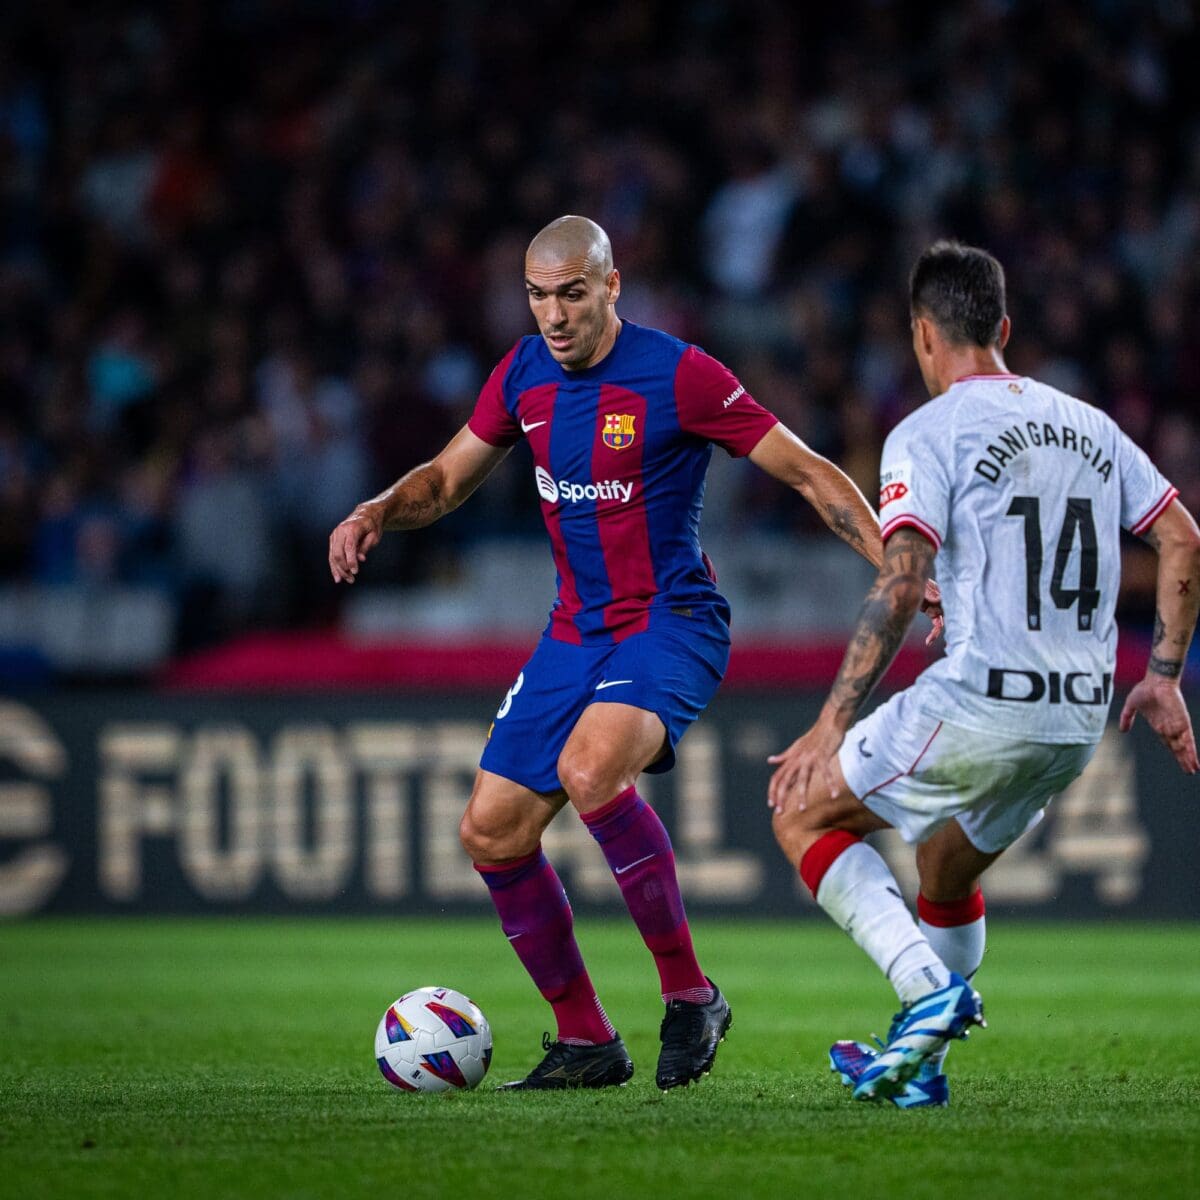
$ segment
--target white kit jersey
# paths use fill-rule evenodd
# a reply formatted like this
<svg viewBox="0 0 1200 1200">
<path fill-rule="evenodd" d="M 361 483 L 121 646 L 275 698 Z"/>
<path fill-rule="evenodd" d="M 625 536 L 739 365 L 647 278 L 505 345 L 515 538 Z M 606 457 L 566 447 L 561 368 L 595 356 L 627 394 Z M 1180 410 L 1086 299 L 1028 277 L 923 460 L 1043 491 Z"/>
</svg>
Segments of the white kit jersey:
<svg viewBox="0 0 1200 1200">
<path fill-rule="evenodd" d="M 951 724 L 1036 742 L 1077 743 L 1100 740 L 1111 698 L 1117 636 L 1114 613 L 1120 575 L 1119 528 L 1144 533 L 1177 495 L 1144 453 L 1101 410 L 1028 378 L 1004 374 L 966 377 L 902 421 L 886 440 L 881 465 L 881 517 L 883 538 L 908 525 L 930 538 L 938 549 L 936 572 L 946 617 L 946 656 L 925 671 L 917 685 L 923 710 Z"/>
</svg>

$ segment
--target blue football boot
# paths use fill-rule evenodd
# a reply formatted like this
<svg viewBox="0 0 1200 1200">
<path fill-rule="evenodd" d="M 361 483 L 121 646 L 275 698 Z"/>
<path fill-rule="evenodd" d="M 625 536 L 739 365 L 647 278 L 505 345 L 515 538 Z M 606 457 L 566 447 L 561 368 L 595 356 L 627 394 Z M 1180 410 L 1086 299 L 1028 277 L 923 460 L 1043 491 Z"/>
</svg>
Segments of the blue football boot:
<svg viewBox="0 0 1200 1200">
<path fill-rule="evenodd" d="M 901 1093 L 891 1098 L 891 1102 L 900 1108 L 935 1107 L 947 1107 L 949 1102 L 949 1087 L 946 1075 L 940 1071 L 936 1055 L 924 1063 L 917 1075 L 907 1084 Z M 831 1070 L 839 1074 L 842 1085 L 854 1088 L 863 1073 L 874 1063 L 885 1044 L 877 1039 L 878 1050 L 862 1042 L 850 1041 L 837 1041 L 829 1050 Z"/>
<path fill-rule="evenodd" d="M 923 997 L 897 1014 L 889 1031 L 888 1041 L 872 1062 L 862 1070 L 854 1086 L 853 1097 L 858 1100 L 895 1100 L 918 1075 L 924 1063 L 939 1052 L 952 1039 L 966 1037 L 971 1025 L 985 1026 L 982 999 L 966 980 L 956 973 L 951 973 L 949 984 Z"/>
</svg>

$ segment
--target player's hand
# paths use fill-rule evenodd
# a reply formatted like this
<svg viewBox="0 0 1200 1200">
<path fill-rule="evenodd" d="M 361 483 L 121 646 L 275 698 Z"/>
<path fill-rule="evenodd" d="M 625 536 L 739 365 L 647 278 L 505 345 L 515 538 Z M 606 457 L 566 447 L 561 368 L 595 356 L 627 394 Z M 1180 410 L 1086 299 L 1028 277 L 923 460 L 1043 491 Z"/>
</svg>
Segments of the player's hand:
<svg viewBox="0 0 1200 1200">
<path fill-rule="evenodd" d="M 921 605 L 921 611 L 929 617 L 932 623 L 932 628 L 925 641 L 926 646 L 931 645 L 944 635 L 944 613 L 942 608 L 940 588 L 935 580 L 930 579 L 926 581 L 924 598 Z"/>
<path fill-rule="evenodd" d="M 334 582 L 354 583 L 360 564 L 364 561 L 368 552 L 379 542 L 383 532 L 383 519 L 377 509 L 368 503 L 358 506 L 351 515 L 341 522 L 330 535 L 328 560 Z"/>
<path fill-rule="evenodd" d="M 1141 715 L 1171 752 L 1183 771 L 1189 774 L 1196 774 L 1200 767 L 1189 713 L 1177 683 L 1162 676 L 1149 675 L 1133 688 L 1125 702 L 1119 720 L 1119 729 L 1127 733 L 1133 726 L 1137 716 Z"/>
<path fill-rule="evenodd" d="M 843 739 L 842 731 L 819 720 L 810 730 L 791 744 L 784 752 L 770 756 L 767 761 L 777 767 L 770 780 L 768 791 L 768 805 L 773 812 L 781 814 L 788 811 L 802 811 L 806 808 L 809 789 L 815 778 L 827 787 L 831 798 L 835 798 L 840 790 L 831 765 Z"/>
</svg>

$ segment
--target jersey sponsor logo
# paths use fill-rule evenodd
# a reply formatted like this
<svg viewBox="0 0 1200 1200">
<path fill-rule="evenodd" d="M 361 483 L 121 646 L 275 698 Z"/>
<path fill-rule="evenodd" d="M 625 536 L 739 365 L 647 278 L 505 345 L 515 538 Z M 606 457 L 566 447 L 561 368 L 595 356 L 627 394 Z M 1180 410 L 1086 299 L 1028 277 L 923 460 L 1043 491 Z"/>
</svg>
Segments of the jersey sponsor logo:
<svg viewBox="0 0 1200 1200">
<path fill-rule="evenodd" d="M 880 472 L 880 509 L 893 501 L 901 499 L 911 493 L 910 481 L 912 476 L 911 460 L 905 460 L 895 463 Z"/>
<path fill-rule="evenodd" d="M 536 466 L 535 471 L 535 482 L 537 490 L 542 499 L 550 503 L 556 503 L 559 498 L 558 486 L 550 474 L 541 466 Z"/>
<path fill-rule="evenodd" d="M 546 420 L 531 422 L 526 422 L 524 418 L 521 418 L 520 424 L 523 433 L 527 435 L 529 432 L 546 424 Z"/>
<path fill-rule="evenodd" d="M 1034 670 L 990 667 L 988 673 L 987 698 L 1026 703 L 1036 703 L 1045 699 L 1052 705 L 1065 703 L 1080 706 L 1107 706 L 1111 700 L 1113 675 L 1107 671 L 1097 683 L 1089 672 L 1066 672 L 1050 671 L 1044 675 Z"/>
<path fill-rule="evenodd" d="M 602 432 L 602 440 L 607 447 L 614 450 L 622 450 L 631 446 L 636 438 L 635 423 L 636 414 L 609 413 L 604 415 L 604 424 Z"/>
<path fill-rule="evenodd" d="M 556 480 L 540 465 L 535 470 L 535 485 L 541 498 L 551 504 L 561 501 L 567 503 L 601 500 L 618 500 L 623 503 L 630 502 L 635 485 L 633 481 L 607 480 L 583 484 L 565 480 Z"/>
<path fill-rule="evenodd" d="M 739 385 L 735 390 L 728 395 L 724 401 L 723 407 L 727 409 L 741 397 L 746 391 L 744 385 Z"/>
</svg>

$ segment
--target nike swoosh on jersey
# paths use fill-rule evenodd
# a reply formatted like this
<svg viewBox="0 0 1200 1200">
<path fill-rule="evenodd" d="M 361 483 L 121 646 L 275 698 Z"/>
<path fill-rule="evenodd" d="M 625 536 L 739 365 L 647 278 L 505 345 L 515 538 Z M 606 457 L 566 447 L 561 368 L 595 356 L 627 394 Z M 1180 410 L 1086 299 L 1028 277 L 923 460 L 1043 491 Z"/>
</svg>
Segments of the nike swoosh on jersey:
<svg viewBox="0 0 1200 1200">
<path fill-rule="evenodd" d="M 614 874 L 621 875 L 627 872 L 637 866 L 655 857 L 657 852 L 648 855 L 622 867 L 613 868 Z"/>
<path fill-rule="evenodd" d="M 596 685 L 595 690 L 602 690 L 614 686 L 633 683 L 633 679 L 623 679 L 625 680 L 606 681 L 602 681 Z"/>
<path fill-rule="evenodd" d="M 546 420 L 528 423 L 522 418 L 520 424 L 523 433 L 527 434 L 531 431 L 547 423 Z"/>
</svg>

